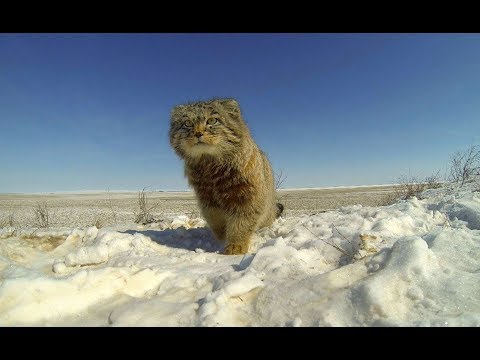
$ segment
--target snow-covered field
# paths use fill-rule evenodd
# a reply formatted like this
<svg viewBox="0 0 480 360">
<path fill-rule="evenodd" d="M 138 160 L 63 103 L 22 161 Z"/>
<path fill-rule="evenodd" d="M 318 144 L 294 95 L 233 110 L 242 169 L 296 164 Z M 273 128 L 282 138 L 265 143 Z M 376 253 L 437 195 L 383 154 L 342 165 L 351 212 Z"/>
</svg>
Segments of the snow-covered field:
<svg viewBox="0 0 480 360">
<path fill-rule="evenodd" d="M 314 215 L 297 215 L 279 219 L 269 228 L 260 230 L 251 247 L 251 253 L 244 256 L 226 256 L 219 254 L 222 245 L 214 240 L 202 219 L 179 216 L 148 226 L 118 225 L 113 227 L 53 228 L 46 230 L 4 228 L 0 230 L 0 326 L 363 326 L 480 326 L 480 196 L 475 183 L 470 183 L 461 188 L 451 185 L 425 191 L 421 200 L 415 198 L 388 206 L 348 206 Z"/>
<path fill-rule="evenodd" d="M 45 204 L 48 208 L 50 227 L 82 227 L 95 226 L 102 227 L 120 224 L 132 223 L 139 208 L 137 191 L 90 191 L 24 194 L 0 194 L 0 227 L 5 223 L 12 223 L 16 227 L 32 227 L 37 222 L 33 210 L 38 203 Z M 278 197 L 285 206 L 285 216 L 312 214 L 345 206 L 359 204 L 372 206 L 384 204 L 386 200 L 395 190 L 392 185 L 378 185 L 372 186 L 344 187 L 313 189 L 283 189 L 278 191 Z M 146 193 L 147 197 L 147 205 L 155 219 L 170 219 L 176 215 L 187 215 L 191 217 L 199 216 L 199 212 L 193 191 L 177 192 L 170 191 L 166 192 L 151 191 Z"/>
</svg>

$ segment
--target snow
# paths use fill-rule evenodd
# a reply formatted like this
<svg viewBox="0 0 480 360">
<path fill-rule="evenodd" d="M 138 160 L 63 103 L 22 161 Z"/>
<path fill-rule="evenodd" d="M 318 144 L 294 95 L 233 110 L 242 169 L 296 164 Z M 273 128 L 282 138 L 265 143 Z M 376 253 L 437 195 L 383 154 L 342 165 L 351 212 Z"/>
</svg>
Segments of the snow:
<svg viewBox="0 0 480 360">
<path fill-rule="evenodd" d="M 341 186 L 319 187 L 293 188 L 283 188 L 280 190 L 291 191 L 295 191 L 314 190 L 331 190 L 352 189 L 358 189 L 380 187 L 391 187 L 396 186 L 401 184 L 373 184 L 371 185 L 359 185 Z"/>
<path fill-rule="evenodd" d="M 192 219 L 185 215 L 172 217 L 169 221 L 145 226 L 120 225 L 104 228 L 56 228 L 40 230 L 6 228 L 0 229 L 0 326 L 480 326 L 480 197 L 473 182 L 460 188 L 451 184 L 425 191 L 421 197 L 382 207 L 349 206 L 315 215 L 280 218 L 271 227 L 259 230 L 247 255 L 225 256 L 221 254 L 222 244 L 215 240 L 202 219 Z"/>
</svg>

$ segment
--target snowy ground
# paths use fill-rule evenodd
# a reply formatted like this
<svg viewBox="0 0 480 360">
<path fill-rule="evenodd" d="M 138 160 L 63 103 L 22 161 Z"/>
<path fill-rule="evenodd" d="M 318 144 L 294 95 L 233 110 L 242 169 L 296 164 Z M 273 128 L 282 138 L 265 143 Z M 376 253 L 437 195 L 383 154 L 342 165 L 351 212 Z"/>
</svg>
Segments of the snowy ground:
<svg viewBox="0 0 480 360">
<path fill-rule="evenodd" d="M 37 203 L 46 204 L 49 210 L 49 221 L 51 226 L 72 227 L 84 227 L 97 225 L 101 227 L 119 224 L 132 223 L 138 210 L 138 191 L 86 191 L 82 192 L 78 192 L 23 194 L 0 194 L 0 227 L 12 217 L 13 226 L 20 227 L 33 227 L 36 221 L 33 210 Z M 285 216 L 308 214 L 309 215 L 327 210 L 336 209 L 342 206 L 359 204 L 373 206 L 384 204 L 395 190 L 392 185 L 378 185 L 374 186 L 345 187 L 316 189 L 299 189 L 279 190 L 278 195 L 280 200 L 285 206 Z M 168 219 L 176 215 L 187 215 L 191 217 L 199 217 L 199 211 L 192 191 L 186 192 L 147 192 L 148 205 L 155 219 Z"/>
<path fill-rule="evenodd" d="M 75 326 L 480 326 L 480 197 L 477 184 L 471 183 L 461 188 L 449 185 L 443 188 L 427 190 L 421 197 L 384 207 L 348 206 L 314 215 L 289 216 L 278 220 L 269 228 L 259 231 L 251 248 L 251 253 L 244 256 L 225 256 L 218 253 L 222 246 L 213 239 L 202 219 L 180 216 L 147 226 L 118 225 L 114 227 L 60 228 L 44 230 L 4 228 L 0 231 L 0 326 Z"/>
</svg>

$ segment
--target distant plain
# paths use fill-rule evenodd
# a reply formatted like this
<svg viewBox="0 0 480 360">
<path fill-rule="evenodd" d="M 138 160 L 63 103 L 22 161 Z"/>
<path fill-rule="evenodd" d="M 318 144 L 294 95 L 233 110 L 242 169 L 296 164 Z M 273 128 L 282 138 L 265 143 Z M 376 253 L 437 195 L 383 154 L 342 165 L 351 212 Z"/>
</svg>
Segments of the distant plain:
<svg viewBox="0 0 480 360">
<path fill-rule="evenodd" d="M 80 227 L 97 225 L 106 226 L 133 222 L 138 206 L 138 192 L 99 192 L 23 194 L 0 194 L 0 220 L 5 219 L 12 213 L 15 227 L 34 227 L 35 217 L 33 209 L 37 203 L 46 203 L 49 209 L 50 221 L 50 227 Z M 350 205 L 375 206 L 383 205 L 388 197 L 393 195 L 395 190 L 392 185 L 377 185 L 373 186 L 346 187 L 315 189 L 278 189 L 278 200 L 285 205 L 284 217 L 314 214 Z M 151 212 L 155 219 L 161 220 L 170 218 L 177 215 L 186 215 L 190 217 L 200 217 L 193 191 L 177 192 L 165 192 L 153 191 L 147 193 L 147 205 L 152 208 Z"/>
</svg>

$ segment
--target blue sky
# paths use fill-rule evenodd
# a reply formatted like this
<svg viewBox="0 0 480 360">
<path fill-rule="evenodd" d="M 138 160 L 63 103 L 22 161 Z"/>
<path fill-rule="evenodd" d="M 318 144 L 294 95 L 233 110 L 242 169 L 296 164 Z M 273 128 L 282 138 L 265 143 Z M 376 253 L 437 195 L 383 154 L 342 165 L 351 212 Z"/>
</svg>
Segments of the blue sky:
<svg viewBox="0 0 480 360">
<path fill-rule="evenodd" d="M 476 34 L 0 34 L 0 192 L 35 192 L 98 189 L 187 189 L 187 183 L 183 176 L 182 163 L 170 147 L 168 140 L 169 114 L 172 106 L 187 101 L 231 96 L 238 100 L 255 140 L 268 155 L 276 171 L 282 169 L 287 178 L 283 187 L 313 187 L 394 183 L 402 173 L 423 177 L 439 170 L 444 175 L 450 154 L 480 143 L 480 35 Z"/>
</svg>

